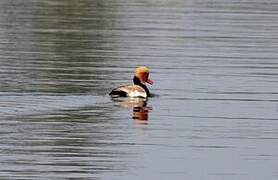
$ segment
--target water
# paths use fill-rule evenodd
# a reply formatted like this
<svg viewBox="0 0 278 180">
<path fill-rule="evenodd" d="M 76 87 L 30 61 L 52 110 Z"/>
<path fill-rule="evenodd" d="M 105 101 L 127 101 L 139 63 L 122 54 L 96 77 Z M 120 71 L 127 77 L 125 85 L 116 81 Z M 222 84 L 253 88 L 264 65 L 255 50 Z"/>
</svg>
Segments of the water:
<svg viewBox="0 0 278 180">
<path fill-rule="evenodd" d="M 37 179 L 111 179 L 116 180 L 139 179 L 195 179 L 231 179 L 246 180 L 277 179 L 278 175 L 278 79 L 278 3 L 274 0 L 263 1 L 255 0 L 226 0 L 170 1 L 162 0 L 140 1 L 82 0 L 78 1 L 30 0 L 26 1 L 14 0 L 2 0 L 0 4 L 0 161 L 0 179 Z M 127 99 L 113 100 L 107 95 L 111 89 L 119 85 L 131 83 L 133 71 L 139 65 L 145 65 L 151 67 L 151 77 L 156 83 L 149 89 L 156 95 L 146 102 L 136 99 Z"/>
</svg>

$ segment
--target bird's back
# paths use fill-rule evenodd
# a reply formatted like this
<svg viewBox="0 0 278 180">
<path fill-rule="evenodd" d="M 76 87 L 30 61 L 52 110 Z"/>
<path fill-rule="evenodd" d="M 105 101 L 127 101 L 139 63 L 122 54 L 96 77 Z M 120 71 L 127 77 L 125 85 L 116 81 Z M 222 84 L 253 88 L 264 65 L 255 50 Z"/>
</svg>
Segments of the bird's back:
<svg viewBox="0 0 278 180">
<path fill-rule="evenodd" d="M 141 97 L 145 98 L 147 97 L 147 93 L 146 92 L 141 86 L 137 85 L 128 85 L 126 86 L 121 86 L 112 90 L 109 94 L 110 96 L 115 97 Z"/>
</svg>

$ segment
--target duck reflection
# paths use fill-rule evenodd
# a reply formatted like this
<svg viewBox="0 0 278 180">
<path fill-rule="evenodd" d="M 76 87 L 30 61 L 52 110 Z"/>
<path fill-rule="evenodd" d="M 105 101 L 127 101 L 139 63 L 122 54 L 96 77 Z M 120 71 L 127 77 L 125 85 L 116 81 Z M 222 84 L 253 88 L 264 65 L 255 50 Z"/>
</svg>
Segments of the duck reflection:
<svg viewBox="0 0 278 180">
<path fill-rule="evenodd" d="M 149 113 L 152 109 L 152 107 L 148 106 L 147 105 L 147 99 L 145 98 L 116 98 L 113 100 L 117 99 L 117 101 L 120 101 L 120 105 L 122 106 L 133 110 L 133 114 L 132 117 L 136 122 L 137 123 L 144 124 L 148 124 L 149 117 Z"/>
</svg>

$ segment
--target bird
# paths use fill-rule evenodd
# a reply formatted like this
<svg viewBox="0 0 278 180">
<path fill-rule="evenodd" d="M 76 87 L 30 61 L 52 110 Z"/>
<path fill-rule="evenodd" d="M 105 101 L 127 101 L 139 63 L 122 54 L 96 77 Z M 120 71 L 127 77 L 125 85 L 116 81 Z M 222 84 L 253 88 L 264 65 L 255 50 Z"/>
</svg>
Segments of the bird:
<svg viewBox="0 0 278 180">
<path fill-rule="evenodd" d="M 108 94 L 112 97 L 137 97 L 146 98 L 151 96 L 150 92 L 145 84 L 148 83 L 152 85 L 154 82 L 153 80 L 149 79 L 149 75 L 150 71 L 148 67 L 144 66 L 141 66 L 137 68 L 136 67 L 133 79 L 133 85 L 128 85 L 122 86 L 112 89 L 112 91 Z"/>
</svg>

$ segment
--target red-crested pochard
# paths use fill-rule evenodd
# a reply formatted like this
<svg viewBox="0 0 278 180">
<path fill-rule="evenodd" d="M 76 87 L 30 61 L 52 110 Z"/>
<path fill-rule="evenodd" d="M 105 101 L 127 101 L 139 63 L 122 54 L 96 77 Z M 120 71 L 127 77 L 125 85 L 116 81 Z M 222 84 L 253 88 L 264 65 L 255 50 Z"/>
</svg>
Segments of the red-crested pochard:
<svg viewBox="0 0 278 180">
<path fill-rule="evenodd" d="M 146 98 L 151 96 L 149 91 L 145 83 L 148 83 L 152 85 L 154 83 L 153 81 L 149 79 L 149 69 L 146 67 L 143 66 L 141 67 L 136 68 L 133 80 L 134 85 L 131 85 L 121 86 L 114 89 L 109 93 L 110 96 L 115 97 L 141 97 Z"/>
</svg>

